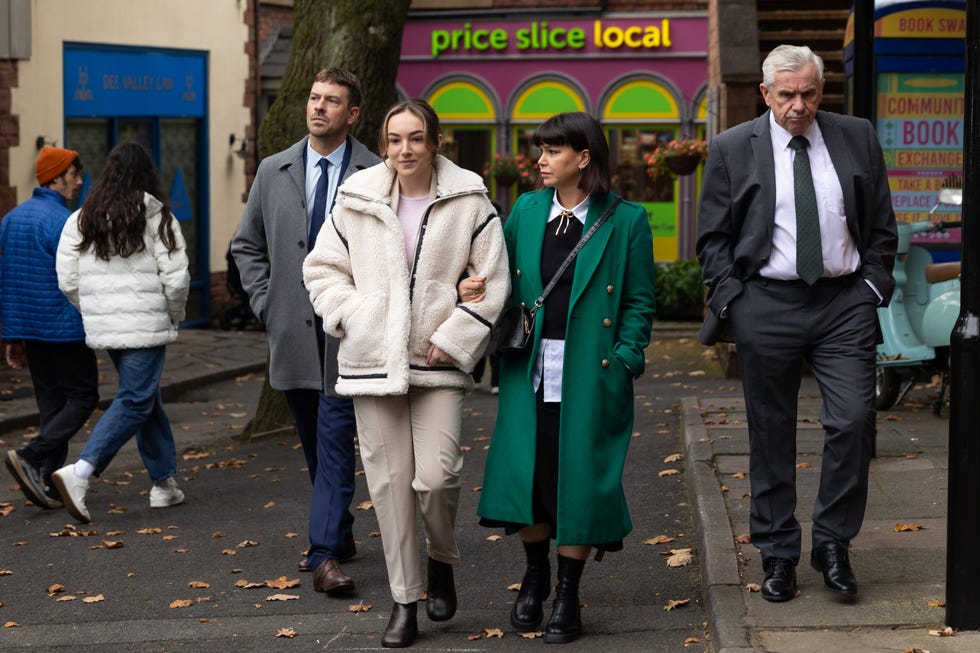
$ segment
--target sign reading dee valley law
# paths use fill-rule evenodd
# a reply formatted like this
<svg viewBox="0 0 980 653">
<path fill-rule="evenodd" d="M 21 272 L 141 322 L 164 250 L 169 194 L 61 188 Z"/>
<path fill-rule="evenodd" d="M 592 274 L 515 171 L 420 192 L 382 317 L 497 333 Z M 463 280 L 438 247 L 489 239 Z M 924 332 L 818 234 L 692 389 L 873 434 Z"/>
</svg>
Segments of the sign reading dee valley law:
<svg viewBox="0 0 980 653">
<path fill-rule="evenodd" d="M 622 50 L 640 52 L 672 48 L 672 19 L 628 21 L 548 21 L 514 22 L 485 24 L 466 22 L 455 28 L 430 28 L 430 54 L 433 59 L 448 54 L 461 55 L 487 53 L 570 53 L 616 51 Z"/>
</svg>

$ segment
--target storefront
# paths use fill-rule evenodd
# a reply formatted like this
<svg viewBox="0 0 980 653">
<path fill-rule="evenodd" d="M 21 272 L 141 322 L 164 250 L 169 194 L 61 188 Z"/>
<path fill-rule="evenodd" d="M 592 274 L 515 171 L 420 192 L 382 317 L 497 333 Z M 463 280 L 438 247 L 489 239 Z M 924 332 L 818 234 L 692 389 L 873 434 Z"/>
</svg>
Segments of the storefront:
<svg viewBox="0 0 980 653">
<path fill-rule="evenodd" d="M 699 176 L 695 174 L 654 180 L 647 175 L 644 157 L 660 143 L 683 137 L 704 137 L 706 119 L 707 19 L 702 11 L 665 14 L 617 14 L 614 18 L 497 20 L 474 17 L 453 20 L 409 21 L 405 28 L 397 87 L 404 97 L 425 97 L 440 114 L 446 138 L 446 153 L 463 166 L 481 173 L 496 155 L 524 155 L 533 161 L 538 156 L 531 140 L 535 127 L 553 114 L 566 111 L 586 111 L 602 122 L 610 142 L 615 191 L 647 207 L 654 236 L 655 258 L 660 262 L 693 257 Z M 489 178 L 492 192 L 506 210 L 517 193 L 531 186 L 527 181 Z"/>
<path fill-rule="evenodd" d="M 876 84 L 875 116 L 877 133 L 883 149 L 896 218 L 903 223 L 927 219 L 942 186 L 962 178 L 963 157 L 964 78 L 966 17 L 964 0 L 919 0 L 908 2 L 877 0 L 875 11 L 874 44 Z M 951 229 L 915 237 L 930 249 L 936 261 L 959 260 L 960 229 Z M 845 38 L 845 62 L 849 76 L 853 66 L 853 16 Z M 955 210 L 940 208 L 938 213 Z"/>
<path fill-rule="evenodd" d="M 109 150 L 121 141 L 137 141 L 147 148 L 156 162 L 174 214 L 186 240 L 192 282 L 187 308 L 187 325 L 207 322 L 210 284 L 208 258 L 207 178 L 198 162 L 205 160 L 207 52 L 113 47 L 66 42 L 64 49 L 65 142 L 78 151 L 85 166 L 83 188 L 78 203 L 82 202 L 93 180 L 100 174 Z"/>
</svg>

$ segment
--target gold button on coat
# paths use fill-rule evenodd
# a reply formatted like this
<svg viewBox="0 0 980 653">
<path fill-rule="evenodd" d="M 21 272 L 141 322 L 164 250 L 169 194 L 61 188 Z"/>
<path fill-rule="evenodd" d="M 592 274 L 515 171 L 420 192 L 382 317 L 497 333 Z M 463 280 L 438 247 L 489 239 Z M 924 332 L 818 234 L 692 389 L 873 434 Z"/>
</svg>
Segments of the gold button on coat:
<svg viewBox="0 0 980 653">
<path fill-rule="evenodd" d="M 609 362 L 608 359 L 603 359 L 601 363 L 601 365 L 604 369 L 605 368 L 609 366 Z"/>
<path fill-rule="evenodd" d="M 608 285 L 606 289 L 607 290 L 607 294 L 612 294 L 614 290 L 614 286 L 612 285 Z"/>
<path fill-rule="evenodd" d="M 603 318 L 603 326 L 608 328 L 609 327 L 610 327 L 612 323 L 610 319 L 609 318 L 605 318 L 604 320 Z"/>
<path fill-rule="evenodd" d="M 517 269 L 516 272 L 516 276 L 521 276 L 522 274 L 522 273 L 520 269 Z"/>
</svg>

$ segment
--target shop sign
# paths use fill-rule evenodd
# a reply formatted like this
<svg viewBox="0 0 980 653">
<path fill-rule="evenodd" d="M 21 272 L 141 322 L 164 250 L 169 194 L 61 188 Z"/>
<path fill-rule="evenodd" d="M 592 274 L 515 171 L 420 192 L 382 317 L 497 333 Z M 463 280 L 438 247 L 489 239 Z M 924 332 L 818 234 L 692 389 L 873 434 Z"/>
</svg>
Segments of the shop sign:
<svg viewBox="0 0 980 653">
<path fill-rule="evenodd" d="M 205 112 L 205 86 L 206 60 L 203 54 L 153 51 L 124 48 L 97 48 L 66 46 L 64 53 L 64 92 L 66 116 L 202 116 Z"/>
<path fill-rule="evenodd" d="M 430 33 L 430 55 L 435 59 L 445 54 L 470 55 L 485 53 L 569 53 L 615 51 L 653 51 L 672 48 L 671 18 L 634 22 L 596 20 L 592 21 L 542 21 L 484 24 L 467 22 L 456 28 L 431 28 Z"/>
<path fill-rule="evenodd" d="M 962 74 L 937 74 L 896 73 L 879 75 L 878 90 L 877 133 L 883 149 L 896 218 L 903 222 L 922 220 L 937 201 L 938 193 L 946 176 L 962 175 L 964 138 L 964 78 Z"/>
</svg>

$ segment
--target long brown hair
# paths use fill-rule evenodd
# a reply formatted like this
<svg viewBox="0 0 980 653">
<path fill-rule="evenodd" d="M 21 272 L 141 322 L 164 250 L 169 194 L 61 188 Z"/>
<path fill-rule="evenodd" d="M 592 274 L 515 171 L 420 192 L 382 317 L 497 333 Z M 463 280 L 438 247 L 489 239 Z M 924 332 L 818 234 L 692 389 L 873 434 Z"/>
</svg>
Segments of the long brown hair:
<svg viewBox="0 0 980 653">
<path fill-rule="evenodd" d="M 145 249 L 146 210 L 144 203 L 144 193 L 149 193 L 163 204 L 158 234 L 170 253 L 177 247 L 172 224 L 172 217 L 168 200 L 149 154 L 141 144 L 128 141 L 119 144 L 109 153 L 104 167 L 82 207 L 78 221 L 81 240 L 77 248 L 81 252 L 92 248 L 97 258 L 108 261 L 112 255 L 126 258 Z"/>
</svg>

